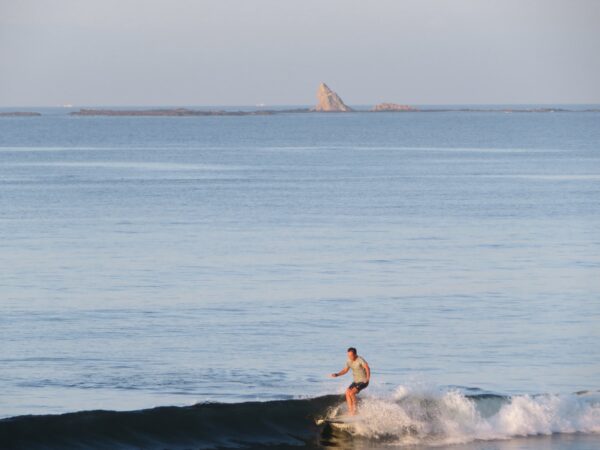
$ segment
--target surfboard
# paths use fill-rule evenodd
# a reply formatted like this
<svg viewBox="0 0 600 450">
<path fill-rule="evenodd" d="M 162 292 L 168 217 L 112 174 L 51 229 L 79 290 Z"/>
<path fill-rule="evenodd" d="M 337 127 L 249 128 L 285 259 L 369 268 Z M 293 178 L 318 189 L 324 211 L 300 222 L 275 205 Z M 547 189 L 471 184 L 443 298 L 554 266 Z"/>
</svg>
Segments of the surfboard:
<svg viewBox="0 0 600 450">
<path fill-rule="evenodd" d="M 359 419 L 357 416 L 337 416 L 339 417 L 319 418 L 314 421 L 319 426 L 324 425 L 328 425 L 334 428 L 342 430 L 351 430 Z"/>
</svg>

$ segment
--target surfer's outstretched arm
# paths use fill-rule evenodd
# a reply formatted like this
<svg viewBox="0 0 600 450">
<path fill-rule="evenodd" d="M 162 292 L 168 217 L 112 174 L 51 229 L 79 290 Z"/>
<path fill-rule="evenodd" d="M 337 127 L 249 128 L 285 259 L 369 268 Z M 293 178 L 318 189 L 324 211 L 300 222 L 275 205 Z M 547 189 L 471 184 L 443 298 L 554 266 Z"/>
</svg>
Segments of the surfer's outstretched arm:
<svg viewBox="0 0 600 450">
<path fill-rule="evenodd" d="M 345 374 L 349 371 L 349 367 L 346 366 L 346 367 L 339 372 L 335 373 L 333 373 L 329 376 L 333 378 L 341 376 Z"/>
</svg>

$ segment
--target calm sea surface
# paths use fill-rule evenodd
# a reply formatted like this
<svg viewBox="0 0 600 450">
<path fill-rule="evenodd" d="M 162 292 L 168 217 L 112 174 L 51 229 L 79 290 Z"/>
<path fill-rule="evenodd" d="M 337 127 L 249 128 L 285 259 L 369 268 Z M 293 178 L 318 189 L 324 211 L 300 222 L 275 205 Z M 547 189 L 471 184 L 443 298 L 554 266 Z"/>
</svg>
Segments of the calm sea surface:
<svg viewBox="0 0 600 450">
<path fill-rule="evenodd" d="M 88 409 L 130 410 L 160 405 L 188 405 L 204 401 L 229 402 L 313 397 L 343 391 L 350 378 L 331 380 L 325 376 L 344 367 L 346 346 L 355 345 L 374 370 L 369 397 L 387 398 L 409 389 L 453 389 L 508 395 L 559 394 L 600 390 L 600 113 L 512 113 L 293 114 L 261 117 L 73 117 L 55 110 L 34 118 L 0 118 L 0 416 L 58 413 Z M 600 431 L 600 411 L 596 409 L 590 423 Z"/>
</svg>

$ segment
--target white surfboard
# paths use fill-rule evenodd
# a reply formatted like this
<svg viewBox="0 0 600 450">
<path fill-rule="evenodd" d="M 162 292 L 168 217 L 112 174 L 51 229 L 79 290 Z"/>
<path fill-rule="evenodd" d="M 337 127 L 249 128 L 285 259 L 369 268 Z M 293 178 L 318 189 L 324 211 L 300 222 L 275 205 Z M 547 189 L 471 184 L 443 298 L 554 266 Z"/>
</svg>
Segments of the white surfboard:
<svg viewBox="0 0 600 450">
<path fill-rule="evenodd" d="M 332 417 L 320 418 L 315 420 L 316 425 L 320 426 L 323 425 L 328 425 L 334 428 L 342 430 L 349 430 L 353 429 L 355 424 L 359 421 L 359 416 L 339 416 L 337 417 Z"/>
</svg>

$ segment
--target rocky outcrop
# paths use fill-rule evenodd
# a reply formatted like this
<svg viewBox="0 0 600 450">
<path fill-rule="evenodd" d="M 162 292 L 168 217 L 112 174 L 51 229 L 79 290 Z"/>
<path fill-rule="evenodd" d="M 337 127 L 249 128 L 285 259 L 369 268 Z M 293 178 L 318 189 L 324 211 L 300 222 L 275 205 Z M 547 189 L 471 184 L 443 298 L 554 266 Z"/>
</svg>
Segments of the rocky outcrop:
<svg viewBox="0 0 600 450">
<path fill-rule="evenodd" d="M 317 95 L 318 102 L 313 111 L 322 112 L 349 112 L 353 110 L 345 104 L 339 96 L 328 87 L 325 83 L 321 83 L 318 88 Z"/>
<path fill-rule="evenodd" d="M 392 103 L 381 103 L 376 105 L 372 109 L 372 111 L 377 112 L 400 112 L 413 111 L 417 111 L 417 108 L 407 105 L 403 105 Z"/>
</svg>

